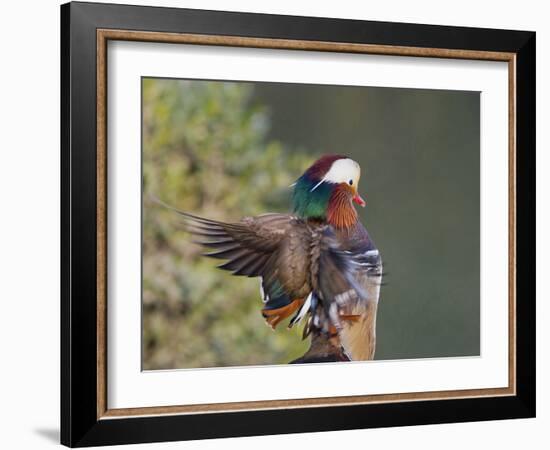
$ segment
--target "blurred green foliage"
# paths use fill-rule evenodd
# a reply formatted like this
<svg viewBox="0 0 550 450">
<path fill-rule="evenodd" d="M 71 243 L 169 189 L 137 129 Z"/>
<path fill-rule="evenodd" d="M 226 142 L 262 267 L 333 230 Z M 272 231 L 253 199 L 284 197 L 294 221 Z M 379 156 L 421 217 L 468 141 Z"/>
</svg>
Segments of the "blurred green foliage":
<svg viewBox="0 0 550 450">
<path fill-rule="evenodd" d="M 271 211 L 288 211 L 291 191 L 287 188 L 311 161 L 311 156 L 268 139 L 269 117 L 266 108 L 252 102 L 252 84 L 144 78 L 142 82 L 143 148 L 143 369 L 161 369 L 286 363 L 304 353 L 309 343 L 301 340 L 300 329 L 287 330 L 282 323 L 275 333 L 265 323 L 260 313 L 262 305 L 259 290 L 259 280 L 234 276 L 215 267 L 221 262 L 202 257 L 201 249 L 183 229 L 178 215 L 152 201 L 151 196 L 155 196 L 176 208 L 219 220 L 235 221 L 246 215 L 253 215 Z"/>
</svg>

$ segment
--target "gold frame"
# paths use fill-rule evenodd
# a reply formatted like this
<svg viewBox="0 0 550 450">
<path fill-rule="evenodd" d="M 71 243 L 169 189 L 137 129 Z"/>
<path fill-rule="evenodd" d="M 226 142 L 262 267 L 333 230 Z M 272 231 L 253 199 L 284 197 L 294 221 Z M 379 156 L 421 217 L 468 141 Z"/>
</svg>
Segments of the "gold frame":
<svg viewBox="0 0 550 450">
<path fill-rule="evenodd" d="M 97 420 L 134 416 L 145 416 L 175 414 L 188 414 L 335 406 L 409 401 L 438 400 L 481 397 L 516 396 L 516 236 L 515 232 L 516 214 L 516 155 L 515 140 L 516 118 L 516 53 L 380 45 L 240 37 L 230 36 L 187 34 L 105 29 L 97 29 L 97 36 L 97 312 Z M 424 57 L 500 61 L 508 63 L 509 85 L 509 227 L 508 235 L 509 255 L 509 359 L 508 387 L 498 388 L 422 392 L 279 400 L 254 401 L 192 405 L 155 406 L 132 408 L 108 409 L 107 400 L 107 295 L 106 291 L 107 271 L 107 233 L 106 224 L 107 200 L 106 196 L 107 170 L 107 44 L 109 40 L 133 41 L 279 49 Z"/>
</svg>

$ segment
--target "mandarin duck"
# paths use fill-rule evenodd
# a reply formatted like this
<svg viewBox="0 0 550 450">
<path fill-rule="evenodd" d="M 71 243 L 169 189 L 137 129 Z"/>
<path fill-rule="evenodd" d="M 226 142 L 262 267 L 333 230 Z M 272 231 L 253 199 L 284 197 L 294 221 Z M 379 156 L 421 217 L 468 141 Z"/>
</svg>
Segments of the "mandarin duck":
<svg viewBox="0 0 550 450">
<path fill-rule="evenodd" d="M 376 316 L 382 273 L 382 262 L 379 252 L 364 226 L 360 222 L 353 203 L 364 207 L 365 203 L 357 189 L 360 177 L 360 165 L 353 160 L 343 155 L 324 155 L 303 173 L 292 186 L 293 214 L 268 213 L 229 223 L 209 219 L 185 212 L 176 210 L 185 220 L 187 230 L 199 238 L 199 243 L 210 251 L 204 255 L 226 261 L 218 267 L 239 275 L 260 278 L 260 291 L 263 302 L 262 315 L 273 330 L 282 321 L 291 316 L 288 328 L 304 320 L 303 339 L 311 335 L 311 346 L 307 353 L 293 363 L 332 361 L 369 360 L 374 358 L 376 334 Z"/>
</svg>

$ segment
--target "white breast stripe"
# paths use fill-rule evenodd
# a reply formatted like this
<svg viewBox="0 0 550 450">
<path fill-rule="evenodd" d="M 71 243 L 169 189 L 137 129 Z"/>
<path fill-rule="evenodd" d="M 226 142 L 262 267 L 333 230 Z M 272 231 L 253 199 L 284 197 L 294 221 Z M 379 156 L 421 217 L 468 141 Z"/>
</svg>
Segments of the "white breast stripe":
<svg viewBox="0 0 550 450">
<path fill-rule="evenodd" d="M 291 324 L 293 325 L 300 322 L 305 315 L 309 310 L 311 305 L 313 292 L 310 292 L 300 310 L 297 316 L 292 320 Z"/>
<path fill-rule="evenodd" d="M 341 306 L 345 305 L 347 302 L 351 300 L 352 296 L 352 294 L 356 292 L 353 290 L 349 290 L 345 292 L 337 295 L 336 295 L 334 299 L 335 299 L 336 303 Z"/>
<path fill-rule="evenodd" d="M 260 281 L 260 293 L 263 303 L 267 303 L 269 300 L 269 296 L 265 294 L 263 287 L 263 277 L 259 277 Z"/>
</svg>

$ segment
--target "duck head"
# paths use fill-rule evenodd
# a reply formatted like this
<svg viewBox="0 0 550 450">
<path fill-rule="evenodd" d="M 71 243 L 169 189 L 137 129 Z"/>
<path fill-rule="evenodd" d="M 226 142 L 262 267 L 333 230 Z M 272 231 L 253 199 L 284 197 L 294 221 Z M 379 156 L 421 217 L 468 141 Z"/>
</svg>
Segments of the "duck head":
<svg viewBox="0 0 550 450">
<path fill-rule="evenodd" d="M 360 167 L 357 162 L 345 156 L 339 155 L 325 155 L 320 158 L 304 172 L 294 185 L 293 204 L 294 213 L 302 218 L 326 221 L 336 228 L 349 228 L 356 224 L 357 218 L 357 213 L 353 205 L 355 203 L 364 207 L 366 203 L 358 193 L 358 185 L 360 177 Z"/>
</svg>

